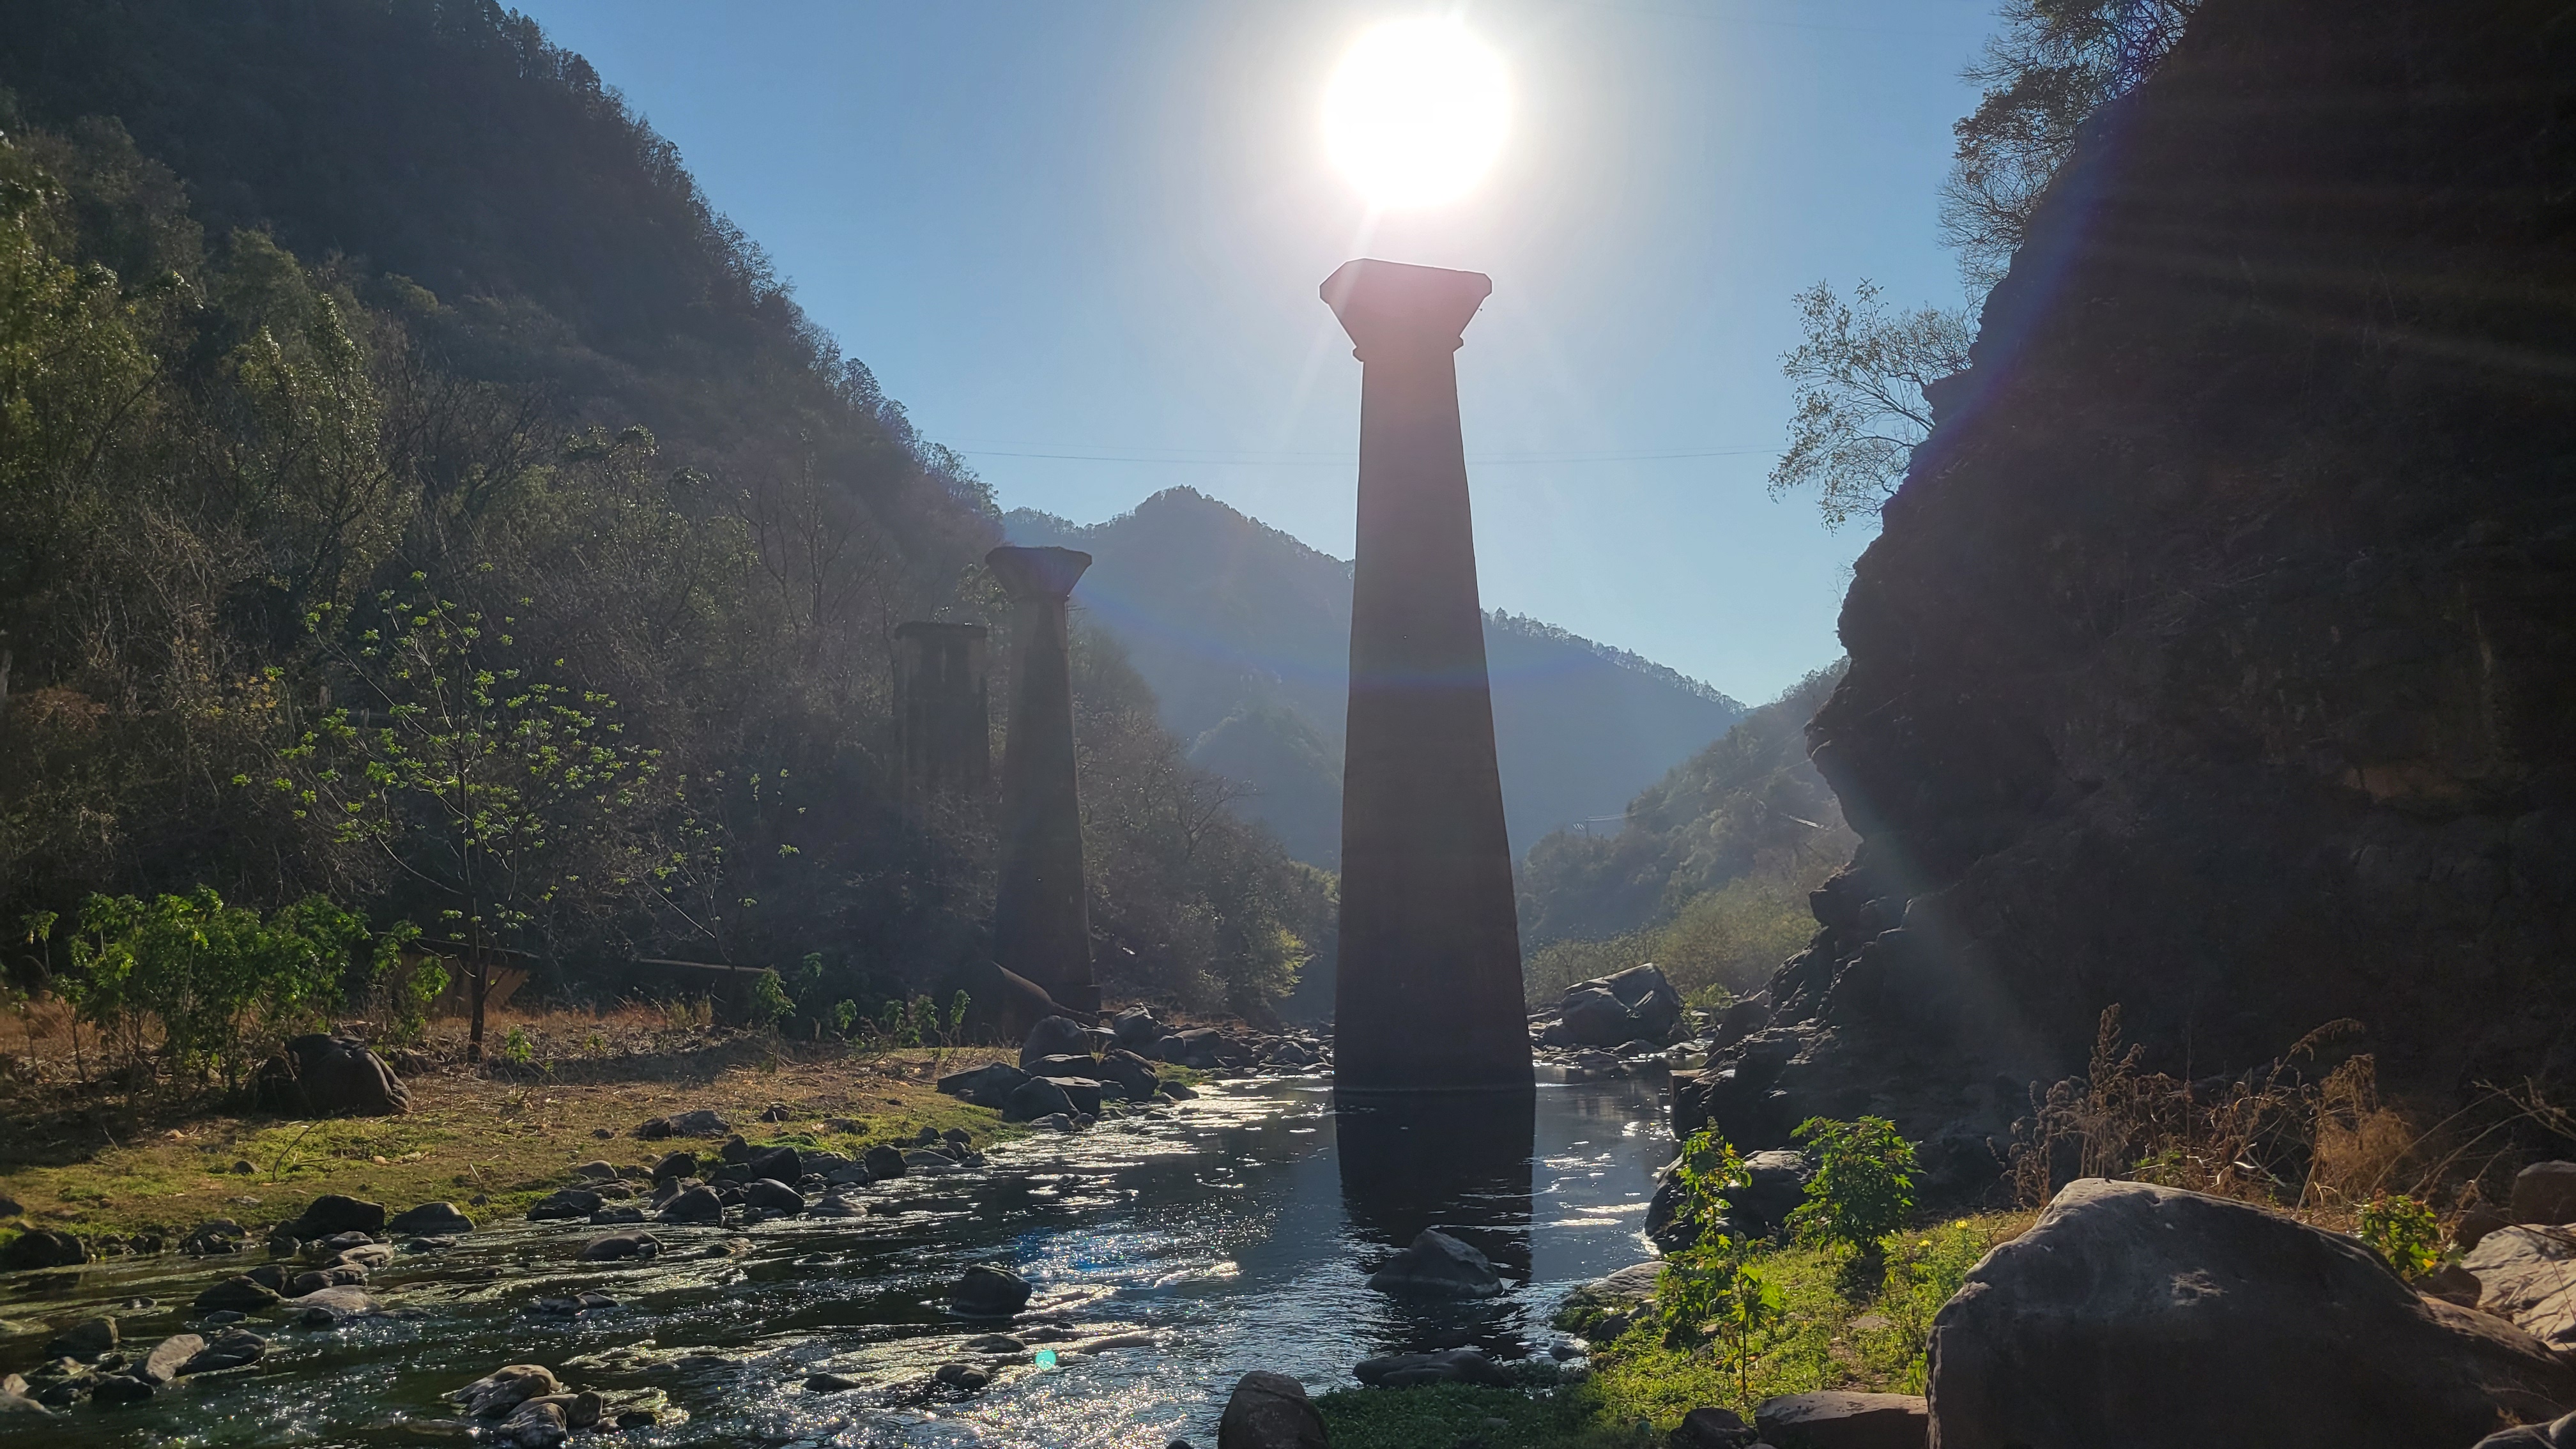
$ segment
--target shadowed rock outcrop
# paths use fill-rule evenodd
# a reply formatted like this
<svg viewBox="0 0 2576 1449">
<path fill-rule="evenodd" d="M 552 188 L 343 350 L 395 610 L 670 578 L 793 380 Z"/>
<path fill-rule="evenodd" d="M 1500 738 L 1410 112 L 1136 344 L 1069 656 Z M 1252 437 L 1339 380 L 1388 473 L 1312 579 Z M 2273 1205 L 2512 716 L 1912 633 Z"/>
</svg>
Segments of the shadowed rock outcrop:
<svg viewBox="0 0 2576 1449">
<path fill-rule="evenodd" d="M 1803 1116 L 1881 1111 L 1924 1138 L 1936 1180 L 1979 1177 L 2033 1082 L 2080 1070 L 2099 1013 L 2114 1002 L 2158 1069 L 2202 1072 L 2264 1061 L 2329 1019 L 2362 1021 L 2384 1076 L 2413 1087 L 2567 1072 L 2576 1057 L 2569 1005 L 2576 876 L 2576 351 L 2576 37 L 2559 6 L 2503 0 L 2209 0 L 2154 79 L 2095 119 L 1985 310 L 1970 372 L 1929 389 L 1939 419 L 1858 566 L 1840 621 L 1850 672 L 1808 729 L 1813 755 L 1863 840 L 1852 866 L 1814 896 L 1822 933 L 1773 980 L 1774 1025 L 1724 1053 L 1680 1095 L 1682 1125 L 1714 1117 L 1741 1146 L 1776 1146 Z"/>
</svg>

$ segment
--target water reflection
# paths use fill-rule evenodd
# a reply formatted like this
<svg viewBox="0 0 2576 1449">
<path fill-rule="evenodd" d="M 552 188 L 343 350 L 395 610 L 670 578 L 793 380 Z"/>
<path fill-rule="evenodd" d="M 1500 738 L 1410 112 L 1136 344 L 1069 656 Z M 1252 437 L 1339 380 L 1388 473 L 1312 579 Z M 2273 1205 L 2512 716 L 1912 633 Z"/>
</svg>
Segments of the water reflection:
<svg viewBox="0 0 2576 1449">
<path fill-rule="evenodd" d="M 1450 1094 L 1339 1094 L 1336 1100 L 1337 1153 L 1348 1230 L 1363 1254 L 1362 1271 L 1373 1270 L 1432 1227 L 1482 1251 L 1514 1288 L 1531 1282 L 1533 1158 L 1536 1106 L 1534 1093 L 1478 1092 Z M 1481 1302 L 1380 1295 L 1374 1330 L 1389 1347 L 1412 1351 L 1476 1344 L 1505 1356 L 1521 1353 L 1526 1305 L 1511 1295 Z"/>
</svg>

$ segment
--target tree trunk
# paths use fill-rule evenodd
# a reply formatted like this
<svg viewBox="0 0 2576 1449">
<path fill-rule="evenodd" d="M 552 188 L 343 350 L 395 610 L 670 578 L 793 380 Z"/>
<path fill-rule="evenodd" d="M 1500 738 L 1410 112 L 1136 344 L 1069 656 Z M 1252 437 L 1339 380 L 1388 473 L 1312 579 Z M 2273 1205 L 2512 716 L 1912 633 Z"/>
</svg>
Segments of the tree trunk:
<svg viewBox="0 0 2576 1449">
<path fill-rule="evenodd" d="M 470 1011 L 467 1062 L 478 1064 L 482 1061 L 486 998 L 489 982 L 488 954 L 485 949 L 479 919 L 469 919 L 468 966 Z"/>
</svg>

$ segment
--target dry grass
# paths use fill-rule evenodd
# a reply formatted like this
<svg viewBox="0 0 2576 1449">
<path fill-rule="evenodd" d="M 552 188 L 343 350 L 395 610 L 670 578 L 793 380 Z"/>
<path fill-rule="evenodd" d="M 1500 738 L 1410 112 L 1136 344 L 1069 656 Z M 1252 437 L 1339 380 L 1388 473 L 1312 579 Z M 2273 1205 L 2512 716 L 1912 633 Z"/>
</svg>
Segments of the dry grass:
<svg viewBox="0 0 2576 1449">
<path fill-rule="evenodd" d="M 2381 1098 L 2372 1056 L 2354 1054 L 2329 1068 L 2322 1061 L 2359 1026 L 2337 1021 L 2310 1033 L 2275 1062 L 2219 1083 L 2196 1083 L 2141 1070 L 2143 1047 L 2122 1047 L 2118 1006 L 2104 1012 L 2086 1076 L 2059 1082 L 2041 1097 L 2012 1155 L 2012 1184 L 2024 1208 L 2042 1207 L 2065 1182 L 2086 1176 L 2141 1180 L 2259 1203 L 2321 1227 L 2351 1232 L 2360 1208 L 2383 1194 L 2404 1194 L 2441 1209 L 2446 1230 L 2470 1207 L 2499 1197 L 2535 1134 L 2576 1141 L 2576 1118 L 2546 1103 L 2534 1088 L 2482 1088 L 2468 1105 L 2440 1116 L 2407 1112 Z"/>
</svg>

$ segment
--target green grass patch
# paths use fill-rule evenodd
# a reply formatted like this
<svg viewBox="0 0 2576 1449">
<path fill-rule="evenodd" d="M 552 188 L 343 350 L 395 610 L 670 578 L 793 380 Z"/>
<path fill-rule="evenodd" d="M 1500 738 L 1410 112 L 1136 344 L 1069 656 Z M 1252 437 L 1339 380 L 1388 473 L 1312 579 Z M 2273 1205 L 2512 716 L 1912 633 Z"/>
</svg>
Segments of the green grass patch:
<svg viewBox="0 0 2576 1449">
<path fill-rule="evenodd" d="M 1450 1384 L 1398 1389 L 1343 1389 L 1324 1394 L 1315 1401 L 1334 1449 L 1452 1449 L 1467 1440 L 1491 1449 L 1648 1449 L 1661 1443 L 1651 1429 L 1633 1422 L 1617 1423 L 1603 1416 L 1598 1400 L 1580 1384 L 1547 1396 L 1508 1388 Z"/>
</svg>

